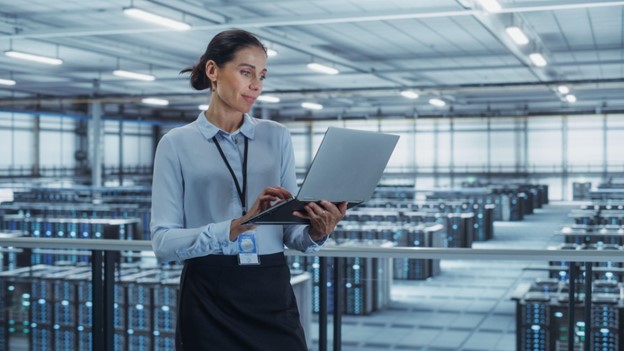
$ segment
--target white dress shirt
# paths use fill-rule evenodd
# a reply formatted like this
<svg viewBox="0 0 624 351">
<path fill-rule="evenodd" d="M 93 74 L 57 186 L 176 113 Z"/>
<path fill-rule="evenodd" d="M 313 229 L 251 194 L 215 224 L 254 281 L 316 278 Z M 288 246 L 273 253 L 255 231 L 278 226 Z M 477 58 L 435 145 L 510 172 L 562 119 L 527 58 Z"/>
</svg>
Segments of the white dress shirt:
<svg viewBox="0 0 624 351">
<path fill-rule="evenodd" d="M 244 151 L 244 138 L 248 138 L 247 185 L 246 198 L 247 208 L 251 207 L 260 193 L 268 186 L 280 185 L 295 195 L 297 191 L 293 147 L 288 129 L 277 122 L 253 118 L 246 114 L 241 128 L 233 133 L 224 132 L 209 122 L 202 111 L 194 122 L 172 130 L 162 137 L 158 145 L 155 157 L 152 189 L 151 230 L 153 247 L 159 261 L 179 261 L 211 254 L 233 255 L 238 253 L 237 244 L 229 240 L 230 222 L 242 216 L 242 206 L 234 181 L 212 139 L 215 135 L 239 182 L 242 186 L 242 167 Z M 305 252 L 312 252 L 320 249 L 322 242 L 318 244 L 309 237 L 309 227 L 302 225 L 258 225 L 255 230 L 258 253 L 262 255 L 283 252 L 284 246 Z"/>
</svg>

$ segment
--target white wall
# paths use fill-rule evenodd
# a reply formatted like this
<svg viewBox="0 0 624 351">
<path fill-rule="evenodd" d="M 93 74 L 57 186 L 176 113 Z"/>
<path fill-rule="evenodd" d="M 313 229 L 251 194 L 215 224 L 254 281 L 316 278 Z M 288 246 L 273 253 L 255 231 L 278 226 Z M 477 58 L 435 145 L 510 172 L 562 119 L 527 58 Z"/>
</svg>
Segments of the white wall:
<svg viewBox="0 0 624 351">
<path fill-rule="evenodd" d="M 75 167 L 76 163 L 74 155 L 78 147 L 78 137 L 75 132 L 76 126 L 76 120 L 72 117 L 40 114 L 40 134 L 35 136 L 35 116 L 30 114 L 4 112 L 0 112 L 0 169 L 21 168 L 31 169 L 35 163 L 35 137 L 39 138 L 39 144 L 40 166 L 46 168 Z M 152 125 L 144 122 L 125 121 L 123 137 L 123 166 L 151 166 L 153 162 L 153 148 Z M 119 166 L 119 122 L 112 120 L 103 120 L 105 135 L 103 139 L 104 145 L 104 165 L 109 166 Z"/>
<path fill-rule="evenodd" d="M 30 115 L 17 113 L 8 113 L 0 112 L 0 168 L 21 168 L 19 167 L 30 168 L 33 164 L 34 150 L 33 133 L 34 117 Z"/>
<path fill-rule="evenodd" d="M 299 170 L 307 168 L 309 136 L 309 128 L 312 128 L 312 156 L 316 151 L 328 126 L 334 126 L 386 132 L 401 135 L 400 140 L 386 170 L 417 174 L 416 187 L 451 186 L 450 172 L 505 172 L 554 173 L 550 175 L 538 177 L 532 176 L 528 180 L 537 183 L 549 184 L 552 199 L 570 199 L 572 195 L 571 189 L 573 181 L 593 181 L 594 188 L 602 179 L 597 176 L 585 176 L 582 172 L 600 172 L 605 169 L 624 173 L 624 115 L 584 115 L 580 116 L 541 116 L 519 117 L 415 119 L 403 119 L 289 122 L 284 123 L 291 129 L 296 156 L 296 163 Z M 465 180 L 456 176 L 454 180 L 455 187 Z M 561 175 L 565 170 L 572 173 L 566 180 Z M 417 175 L 434 171 L 438 174 Z"/>
</svg>

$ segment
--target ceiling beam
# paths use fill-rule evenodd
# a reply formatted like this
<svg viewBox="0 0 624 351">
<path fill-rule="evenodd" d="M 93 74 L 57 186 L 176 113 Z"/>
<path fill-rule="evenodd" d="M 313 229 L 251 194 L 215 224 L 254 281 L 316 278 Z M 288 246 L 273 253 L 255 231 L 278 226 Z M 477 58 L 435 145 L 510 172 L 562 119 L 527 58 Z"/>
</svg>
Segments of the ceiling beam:
<svg viewBox="0 0 624 351">
<path fill-rule="evenodd" d="M 552 68 L 552 61 L 536 33 L 527 33 L 527 28 L 524 28 L 524 32 L 530 39 L 530 43 L 526 45 L 522 46 L 517 45 L 506 33 L 506 27 L 511 25 L 514 21 L 513 14 L 489 14 L 480 12 L 475 15 L 475 18 L 495 38 L 522 64 L 540 81 L 549 81 L 559 79 L 558 73 Z M 535 52 L 541 53 L 550 63 L 545 67 L 536 67 L 529 58 L 529 54 Z M 519 16 L 516 20 L 520 20 Z"/>
<path fill-rule="evenodd" d="M 428 10 L 418 9 L 410 11 L 404 9 L 397 11 L 387 11 L 371 13 L 364 13 L 360 12 L 320 15 L 277 17 L 266 17 L 259 19 L 248 19 L 234 20 L 217 24 L 195 25 L 189 31 L 218 31 L 233 28 L 255 28 L 312 25 L 379 21 L 387 21 L 411 19 L 421 19 L 447 17 L 472 16 L 482 13 L 480 10 L 448 8 L 441 10 Z M 109 27 L 101 28 L 91 27 L 33 31 L 1 36 L 0 38 L 13 39 L 44 39 L 64 37 L 83 37 L 107 35 L 137 34 L 170 32 L 173 30 L 161 27 L 138 25 L 124 28 L 113 28 Z M 506 13 L 549 11 L 572 9 L 580 9 L 604 7 L 617 7 L 624 6 L 624 1 L 603 1 L 599 2 L 567 1 L 561 1 L 555 2 L 549 1 L 530 6 L 513 6 L 504 8 L 501 12 Z"/>
<path fill-rule="evenodd" d="M 485 91 L 499 92 L 508 91 L 512 93 L 516 93 L 523 90 L 530 91 L 534 91 L 535 87 L 554 88 L 559 82 L 508 82 L 504 83 L 489 83 L 485 84 L 479 83 L 458 85 L 434 86 L 429 87 L 415 86 L 410 88 L 447 93 L 487 92 Z M 365 87 L 349 88 L 314 89 L 296 90 L 276 90 L 266 91 L 267 94 L 280 94 L 286 96 L 292 95 L 329 94 L 377 93 L 382 92 L 397 92 L 397 87 L 371 86 Z M 596 89 L 601 88 L 619 91 L 624 88 L 624 78 L 615 78 L 611 79 L 571 80 L 563 82 L 572 86 L 576 89 L 581 89 L 585 87 Z M 35 98 L 31 97 L 12 99 L 0 99 L 0 105 L 9 105 L 23 101 L 71 101 L 72 97 L 48 96 L 44 98 Z M 167 97 L 172 99 L 181 98 L 194 99 L 207 96 L 206 92 L 191 92 L 187 93 L 171 93 L 149 94 L 150 96 Z M 119 101 L 134 101 L 147 95 L 144 94 L 134 94 L 130 95 L 112 94 L 102 94 L 99 98 L 111 100 L 108 102 Z"/>
</svg>

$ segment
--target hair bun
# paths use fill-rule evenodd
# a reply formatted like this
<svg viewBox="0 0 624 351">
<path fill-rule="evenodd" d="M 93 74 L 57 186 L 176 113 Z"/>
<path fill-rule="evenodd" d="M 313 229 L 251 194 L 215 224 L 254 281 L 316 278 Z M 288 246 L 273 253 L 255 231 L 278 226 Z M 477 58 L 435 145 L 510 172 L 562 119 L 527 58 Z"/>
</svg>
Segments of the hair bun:
<svg viewBox="0 0 624 351">
<path fill-rule="evenodd" d="M 205 73 L 204 69 L 198 65 L 193 67 L 191 75 L 191 84 L 194 89 L 199 90 L 203 90 L 211 88 L 211 83 Z"/>
</svg>

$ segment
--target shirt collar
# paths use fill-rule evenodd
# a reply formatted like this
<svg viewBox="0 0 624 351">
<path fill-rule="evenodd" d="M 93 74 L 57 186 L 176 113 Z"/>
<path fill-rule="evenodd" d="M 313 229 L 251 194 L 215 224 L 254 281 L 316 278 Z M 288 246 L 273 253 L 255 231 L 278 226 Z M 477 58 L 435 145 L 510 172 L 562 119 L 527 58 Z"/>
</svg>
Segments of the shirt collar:
<svg viewBox="0 0 624 351">
<path fill-rule="evenodd" d="M 224 134 L 230 134 L 223 131 L 208 121 L 204 114 L 204 111 L 201 111 L 196 119 L 196 123 L 201 134 L 208 140 L 212 139 L 216 134 L 220 132 Z M 255 127 L 257 123 L 249 114 L 245 113 L 243 122 L 242 126 L 237 130 L 249 139 L 253 140 L 255 133 Z"/>
</svg>

